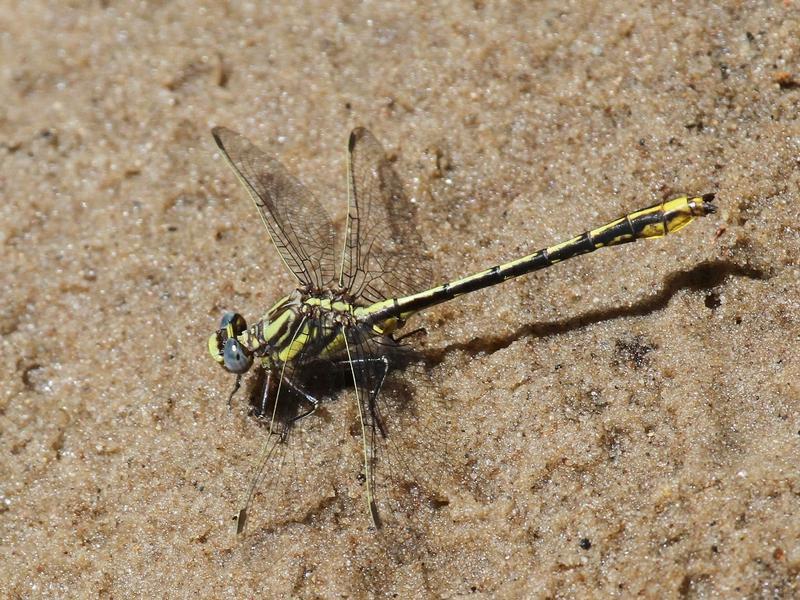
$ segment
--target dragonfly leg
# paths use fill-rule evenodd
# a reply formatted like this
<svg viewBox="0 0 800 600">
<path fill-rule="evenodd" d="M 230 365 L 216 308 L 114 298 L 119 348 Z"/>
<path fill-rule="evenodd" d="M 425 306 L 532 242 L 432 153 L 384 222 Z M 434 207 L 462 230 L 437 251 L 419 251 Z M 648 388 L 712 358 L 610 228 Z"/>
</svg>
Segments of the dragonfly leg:
<svg viewBox="0 0 800 600">
<path fill-rule="evenodd" d="M 401 335 L 397 337 L 392 337 L 393 341 L 398 343 L 407 338 L 414 336 L 420 335 L 427 336 L 427 329 L 424 327 L 419 327 L 415 329 L 407 332 L 406 332 Z"/>
<path fill-rule="evenodd" d="M 371 392 L 369 406 L 373 421 L 377 426 L 381 435 L 385 440 L 386 436 L 386 431 L 377 410 L 377 398 L 382 388 L 389 371 L 390 364 L 388 357 L 384 355 L 376 359 L 381 362 L 383 371 L 380 378 L 374 390 Z"/>
<path fill-rule="evenodd" d="M 373 365 L 379 368 L 381 372 L 374 387 L 369 393 L 369 408 L 371 416 L 379 431 L 382 437 L 386 438 L 386 433 L 376 408 L 376 401 L 390 369 L 390 362 L 387 355 L 376 357 L 352 359 L 352 366 L 365 366 Z M 339 361 L 334 363 L 334 366 L 342 368 L 350 368 L 351 361 Z"/>
<path fill-rule="evenodd" d="M 381 369 L 381 373 L 378 381 L 375 386 L 370 392 L 370 402 L 374 401 L 377 397 L 383 385 L 390 368 L 390 362 L 387 356 L 383 356 L 367 358 L 358 358 L 351 361 L 346 360 L 333 362 L 332 365 L 335 367 L 349 370 L 351 363 L 355 366 L 360 366 L 375 365 Z"/>
<path fill-rule="evenodd" d="M 380 357 L 353 359 L 352 364 L 357 367 L 374 365 L 379 369 L 379 376 L 376 384 L 369 394 L 369 404 L 371 414 L 381 433 L 385 438 L 385 431 L 375 408 L 375 402 L 382 388 L 390 367 L 389 359 L 385 355 Z M 283 383 L 309 404 L 312 408 L 289 419 L 288 424 L 292 424 L 314 413 L 320 405 L 321 401 L 289 378 L 284 378 Z M 337 361 L 332 363 L 333 367 L 341 369 L 351 369 L 351 361 Z M 261 404 L 262 415 L 266 408 L 269 385 L 266 385 Z"/>
<path fill-rule="evenodd" d="M 272 371 L 271 369 L 266 369 L 266 380 L 264 386 L 262 397 L 260 405 L 260 410 L 259 415 L 265 415 L 267 405 L 270 388 Z"/>
<path fill-rule="evenodd" d="M 290 418 L 286 424 L 286 431 L 288 431 L 288 426 L 301 419 L 312 414 L 318 408 L 320 401 L 301 387 L 288 378 L 283 378 L 283 384 L 285 385 L 304 400 L 310 404 L 312 408 L 300 414 Z M 270 400 L 272 369 L 266 369 L 266 378 L 261 396 L 260 405 L 258 409 L 258 416 L 265 416 L 268 412 L 268 407 Z"/>
<path fill-rule="evenodd" d="M 292 424 L 314 413 L 320 405 L 320 400 L 309 393 L 300 386 L 294 383 L 291 379 L 285 378 L 284 383 L 294 392 L 311 405 L 310 409 L 289 419 L 289 424 Z"/>
<path fill-rule="evenodd" d="M 227 401 L 227 405 L 229 412 L 232 410 L 232 399 L 236 392 L 240 389 L 242 376 L 241 374 L 237 374 L 235 384 L 233 389 L 230 393 Z"/>
</svg>

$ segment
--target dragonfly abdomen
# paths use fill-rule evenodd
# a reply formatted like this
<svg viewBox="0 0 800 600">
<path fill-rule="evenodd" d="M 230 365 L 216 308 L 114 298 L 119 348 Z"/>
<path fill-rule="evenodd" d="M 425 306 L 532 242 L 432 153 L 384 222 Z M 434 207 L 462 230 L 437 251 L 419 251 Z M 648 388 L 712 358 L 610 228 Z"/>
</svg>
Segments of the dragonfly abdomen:
<svg viewBox="0 0 800 600">
<path fill-rule="evenodd" d="M 384 302 L 369 308 L 367 312 L 374 313 L 373 321 L 378 322 L 398 315 L 406 318 L 415 312 L 451 299 L 457 296 L 488 287 L 507 280 L 601 248 L 631 242 L 636 240 L 661 237 L 681 229 L 698 217 L 713 213 L 716 209 L 712 203 L 715 194 L 708 194 L 698 197 L 680 197 L 633 212 L 599 227 L 592 229 L 561 243 L 542 249 L 522 258 L 496 266 L 461 279 L 406 297 Z"/>
</svg>

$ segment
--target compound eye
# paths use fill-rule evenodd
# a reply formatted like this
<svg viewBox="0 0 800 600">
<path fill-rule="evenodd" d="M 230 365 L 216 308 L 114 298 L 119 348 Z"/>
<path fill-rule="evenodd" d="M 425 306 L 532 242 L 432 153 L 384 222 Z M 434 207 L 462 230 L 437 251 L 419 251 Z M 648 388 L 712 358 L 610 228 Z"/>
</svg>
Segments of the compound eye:
<svg viewBox="0 0 800 600">
<path fill-rule="evenodd" d="M 222 355 L 224 367 L 229 371 L 236 374 L 240 374 L 244 373 L 249 369 L 253 362 L 253 356 L 245 352 L 241 344 L 235 338 L 230 338 L 225 341 Z"/>
<path fill-rule="evenodd" d="M 239 335 L 247 329 L 247 325 L 245 319 L 238 313 L 232 312 L 228 312 L 223 315 L 220 324 L 220 329 L 227 329 L 229 325 L 232 326 L 233 335 L 228 337 L 234 337 Z"/>
</svg>

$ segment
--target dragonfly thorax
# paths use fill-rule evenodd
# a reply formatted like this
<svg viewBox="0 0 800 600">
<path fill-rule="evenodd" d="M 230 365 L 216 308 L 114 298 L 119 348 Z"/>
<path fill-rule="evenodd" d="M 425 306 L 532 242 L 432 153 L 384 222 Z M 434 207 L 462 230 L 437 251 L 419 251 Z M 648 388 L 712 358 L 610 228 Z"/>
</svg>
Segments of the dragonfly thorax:
<svg viewBox="0 0 800 600">
<path fill-rule="evenodd" d="M 346 296 L 328 292 L 321 294 L 310 294 L 299 290 L 276 303 L 259 322 L 239 336 L 239 340 L 250 350 L 258 356 L 264 356 L 273 366 L 296 358 L 300 351 L 324 358 L 330 358 L 343 349 L 342 338 L 342 331 L 358 326 L 357 308 Z"/>
</svg>

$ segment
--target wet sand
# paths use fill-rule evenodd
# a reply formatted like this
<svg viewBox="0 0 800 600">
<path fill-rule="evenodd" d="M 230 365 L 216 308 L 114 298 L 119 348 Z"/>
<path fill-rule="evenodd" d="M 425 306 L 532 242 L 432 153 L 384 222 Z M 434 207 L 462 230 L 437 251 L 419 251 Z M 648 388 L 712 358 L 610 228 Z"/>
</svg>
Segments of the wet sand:
<svg viewBox="0 0 800 600">
<path fill-rule="evenodd" d="M 0 338 L 5 359 L 0 364 L 0 596 L 16 598 L 163 597 L 792 597 L 800 593 L 800 323 L 800 121 L 800 19 L 795 3 L 683 3 L 637 8 L 626 2 L 425 5 L 314 3 L 301 7 L 101 2 L 73 7 L 11 2 L 0 6 L 0 286 Z M 685 193 L 716 192 L 719 212 L 668 238 L 604 250 L 432 309 L 408 324 L 427 331 L 413 340 L 426 365 L 395 373 L 395 392 L 407 402 L 396 447 L 438 491 L 433 500 L 412 487 L 386 491 L 403 507 L 379 533 L 368 529 L 353 392 L 345 389 L 297 428 L 281 479 L 290 485 L 257 496 L 246 536 L 235 538 L 231 523 L 268 432 L 248 414 L 243 393 L 225 406 L 233 380 L 207 357 L 206 342 L 224 310 L 237 310 L 253 321 L 293 286 L 250 203 L 222 161 L 208 130 L 221 123 L 246 134 L 300 177 L 338 221 L 345 216 L 345 148 L 351 127 L 366 125 L 382 140 L 419 211 L 419 230 L 436 262 L 436 284 L 517 257 L 625 213 Z"/>
</svg>

